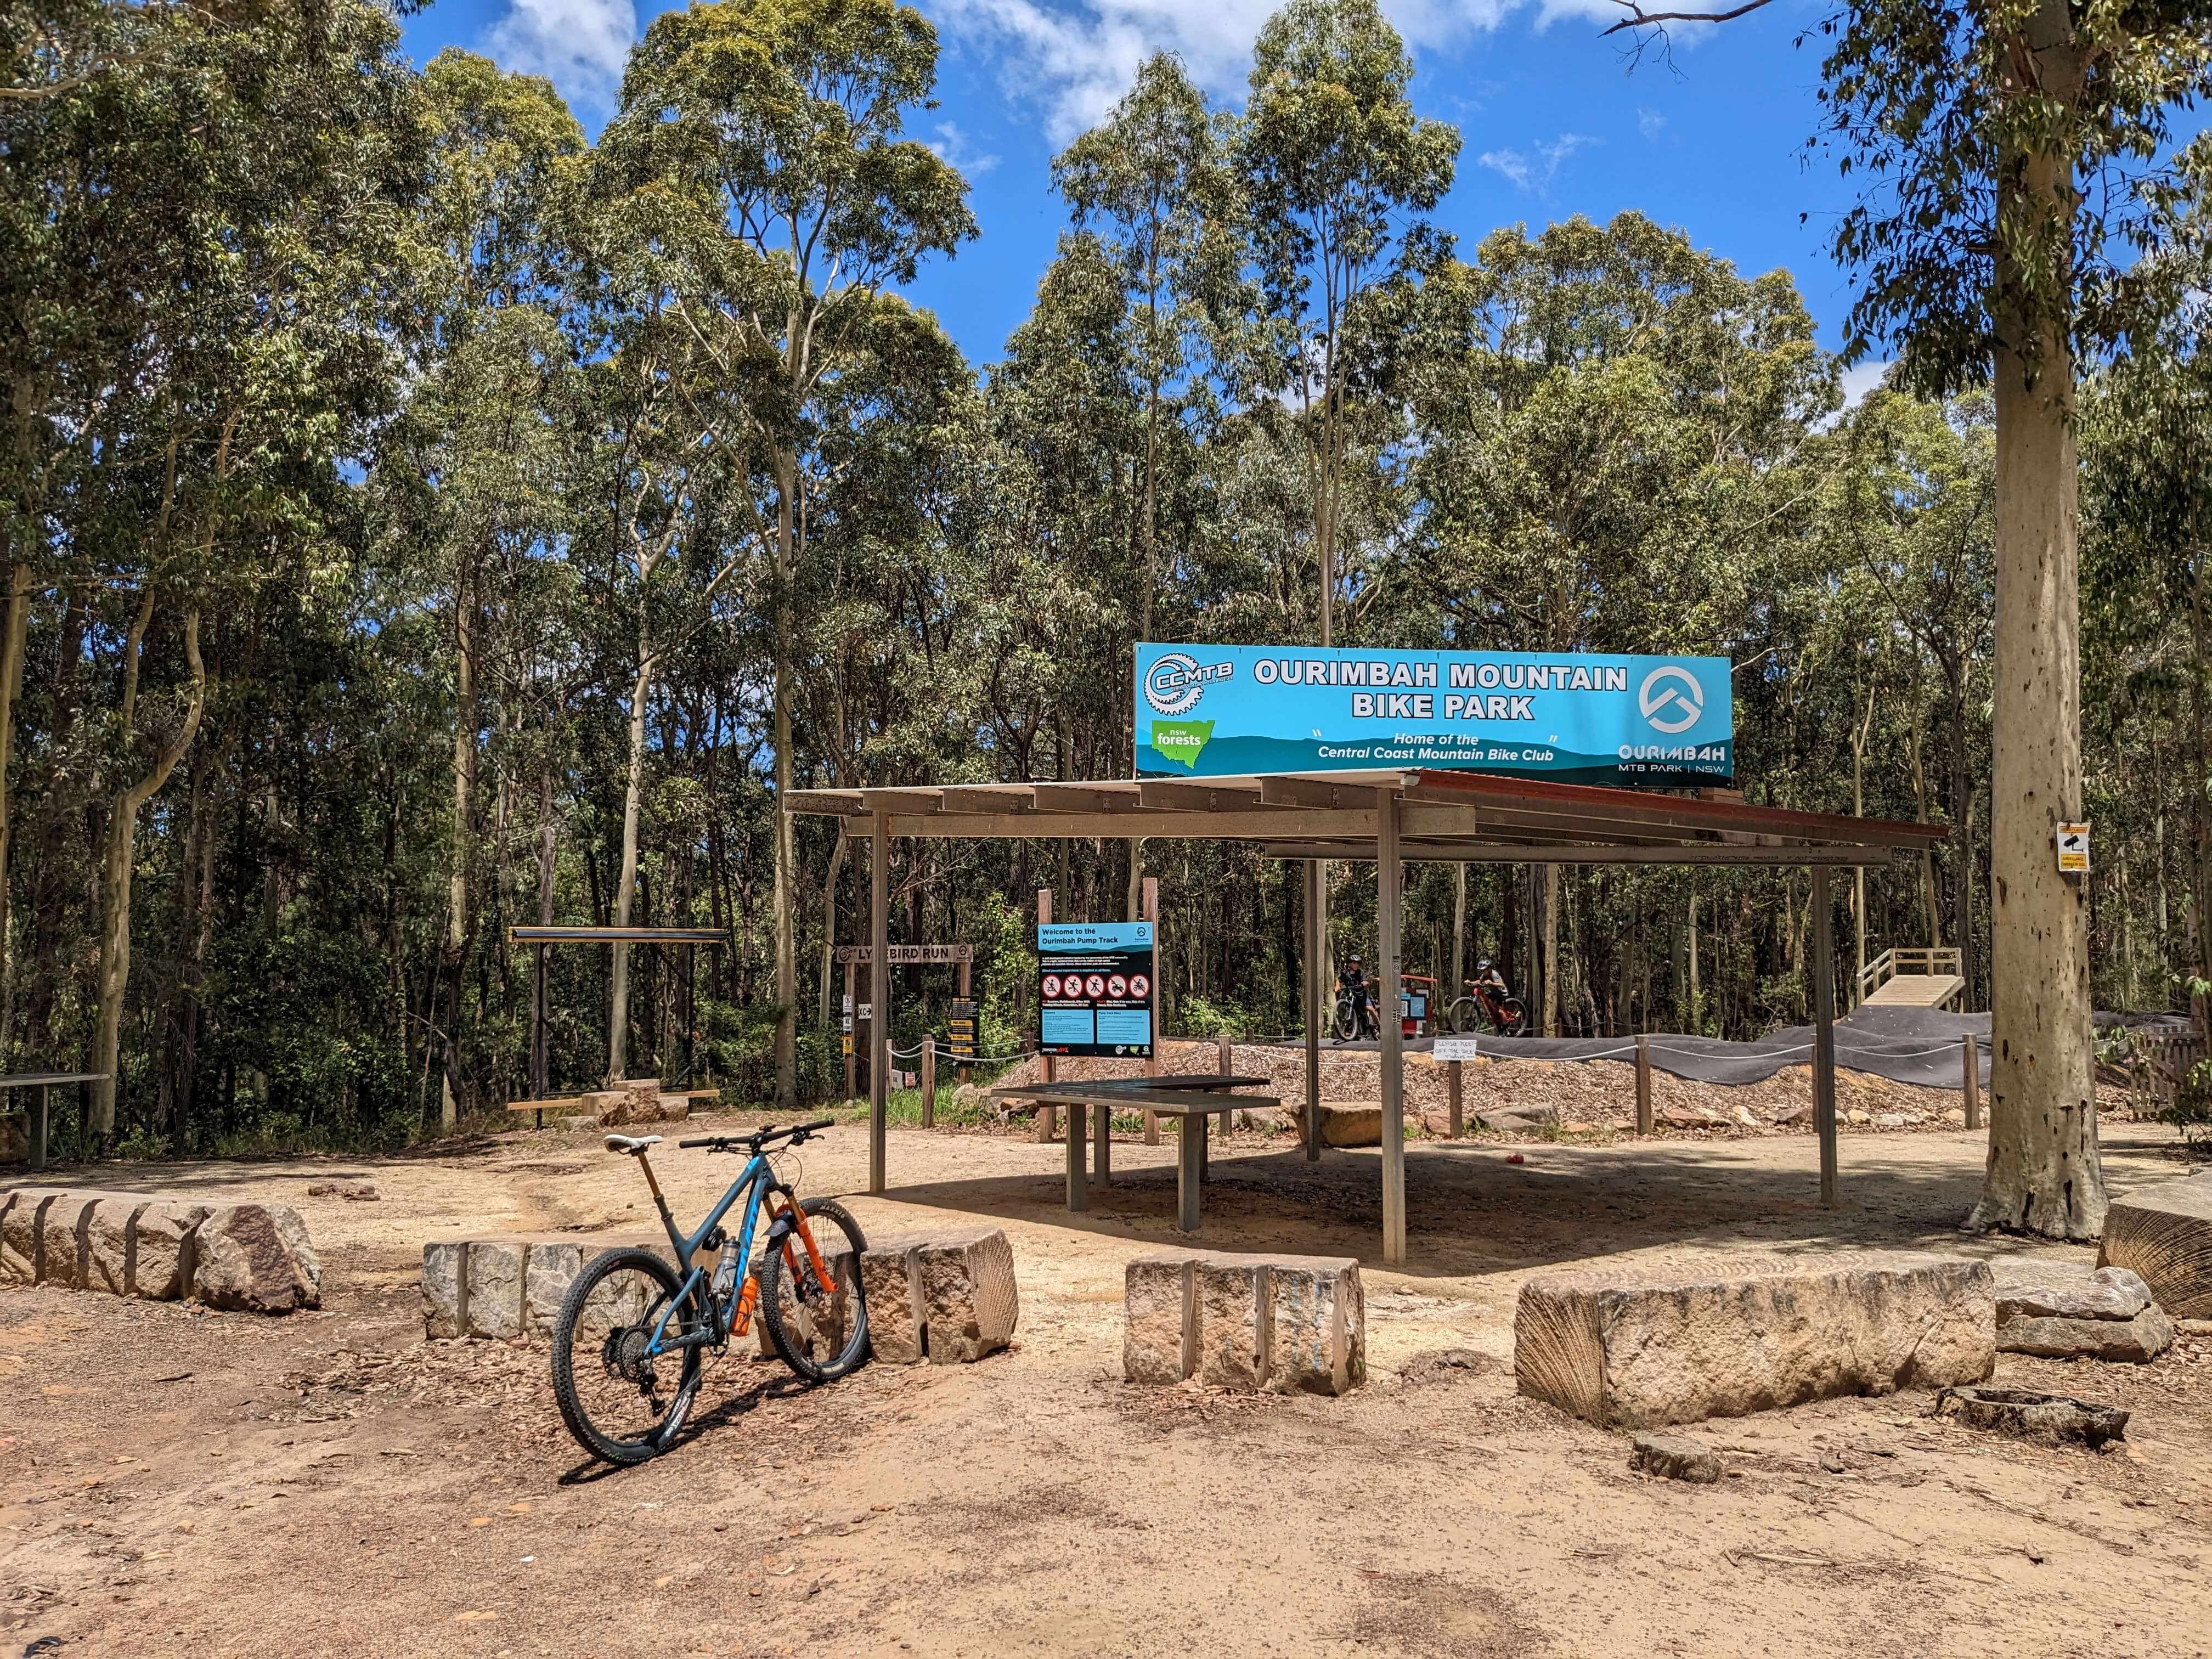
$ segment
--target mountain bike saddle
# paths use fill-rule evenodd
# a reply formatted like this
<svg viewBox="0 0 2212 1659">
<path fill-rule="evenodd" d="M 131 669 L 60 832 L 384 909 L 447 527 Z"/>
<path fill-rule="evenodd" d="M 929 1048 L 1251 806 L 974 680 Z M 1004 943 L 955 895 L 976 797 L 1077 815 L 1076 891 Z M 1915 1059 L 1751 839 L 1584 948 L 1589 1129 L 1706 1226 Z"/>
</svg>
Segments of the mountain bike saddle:
<svg viewBox="0 0 2212 1659">
<path fill-rule="evenodd" d="M 605 1137 L 605 1144 L 608 1151 L 635 1156 L 641 1155 L 653 1145 L 660 1144 L 663 1138 L 658 1135 L 635 1137 L 616 1134 L 609 1134 Z"/>
</svg>

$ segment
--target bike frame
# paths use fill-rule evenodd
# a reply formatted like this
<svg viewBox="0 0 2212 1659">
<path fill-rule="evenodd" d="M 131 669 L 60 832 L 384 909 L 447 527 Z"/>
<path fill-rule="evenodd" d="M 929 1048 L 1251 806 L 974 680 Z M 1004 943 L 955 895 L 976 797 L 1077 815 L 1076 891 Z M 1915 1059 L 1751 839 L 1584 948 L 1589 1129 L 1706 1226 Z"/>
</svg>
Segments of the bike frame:
<svg viewBox="0 0 2212 1659">
<path fill-rule="evenodd" d="M 683 1280 L 657 1321 L 647 1352 L 653 1357 L 689 1346 L 717 1346 L 747 1331 L 759 1291 L 751 1267 L 753 1235 L 763 1211 L 772 1198 L 782 1198 L 783 1208 L 770 1213 L 768 1243 L 772 1252 L 787 1256 L 795 1271 L 799 1261 L 791 1253 L 790 1235 L 797 1233 L 821 1284 L 829 1285 L 831 1277 L 790 1186 L 775 1180 L 767 1156 L 756 1152 L 695 1232 L 686 1237 L 679 1230 L 645 1156 L 639 1158 L 671 1244 L 686 1271 Z M 736 1242 L 739 1261 L 748 1265 L 732 1285 L 726 1308 L 712 1293 L 711 1267 L 698 1266 L 696 1256 L 720 1230 L 721 1222 L 742 1195 L 747 1200 Z M 705 1329 L 669 1340 L 665 1328 L 677 1310 L 695 1299 L 706 1310 Z"/>
</svg>

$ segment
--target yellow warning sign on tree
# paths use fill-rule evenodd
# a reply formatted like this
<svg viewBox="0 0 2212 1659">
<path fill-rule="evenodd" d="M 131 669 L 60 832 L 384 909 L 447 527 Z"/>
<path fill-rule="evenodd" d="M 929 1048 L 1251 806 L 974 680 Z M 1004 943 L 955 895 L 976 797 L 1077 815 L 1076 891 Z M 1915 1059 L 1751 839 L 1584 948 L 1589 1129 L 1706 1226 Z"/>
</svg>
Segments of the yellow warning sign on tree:
<svg viewBox="0 0 2212 1659">
<path fill-rule="evenodd" d="M 2089 824 L 2085 823 L 2058 823 L 2056 830 L 2056 842 L 2058 870 L 2063 873 L 2084 874 L 2089 871 Z"/>
</svg>

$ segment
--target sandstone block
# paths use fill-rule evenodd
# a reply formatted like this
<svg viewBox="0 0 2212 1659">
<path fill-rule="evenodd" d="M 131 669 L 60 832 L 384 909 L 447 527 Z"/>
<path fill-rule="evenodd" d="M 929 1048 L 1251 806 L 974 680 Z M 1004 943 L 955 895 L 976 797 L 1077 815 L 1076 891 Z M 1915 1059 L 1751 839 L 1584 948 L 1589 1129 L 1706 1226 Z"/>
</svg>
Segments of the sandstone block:
<svg viewBox="0 0 2212 1659">
<path fill-rule="evenodd" d="M 1268 1259 L 1269 1339 L 1265 1386 L 1270 1392 L 1309 1392 L 1341 1395 L 1365 1378 L 1364 1299 L 1356 1258 L 1286 1256 Z"/>
<path fill-rule="evenodd" d="M 595 1127 L 619 1127 L 631 1121 L 629 1109 L 630 1098 L 626 1090 L 616 1089 L 586 1092 L 579 1097 L 582 1112 L 590 1117 Z"/>
<path fill-rule="evenodd" d="M 1182 1252 L 1141 1256 L 1129 1261 L 1125 1269 L 1124 1374 L 1127 1382 L 1167 1386 L 1178 1383 L 1194 1370 L 1198 1358 L 1190 1341 L 1199 1328 L 1190 1305 L 1195 1267 L 1195 1253 Z"/>
<path fill-rule="evenodd" d="M 60 1190 L 50 1188 L 21 1188 L 11 1190 L 0 1213 L 0 1276 L 21 1284 L 34 1282 L 39 1276 L 40 1238 L 44 1209 Z"/>
<path fill-rule="evenodd" d="M 40 1224 L 39 1281 L 80 1290 L 87 1288 L 88 1227 L 93 1210 L 106 1194 L 68 1188 L 58 1194 L 46 1205 Z"/>
<path fill-rule="evenodd" d="M 1344 1148 L 1380 1146 L 1382 1133 L 1382 1106 L 1380 1102 L 1322 1102 L 1321 1108 L 1322 1144 Z"/>
<path fill-rule="evenodd" d="M 692 1103 L 687 1096 L 678 1094 L 663 1094 L 657 1097 L 657 1114 L 661 1121 L 678 1121 L 689 1119 Z"/>
<path fill-rule="evenodd" d="M 613 1085 L 625 1096 L 626 1115 L 625 1121 L 632 1124 L 650 1123 L 659 1118 L 660 1084 L 658 1079 L 621 1079 Z"/>
<path fill-rule="evenodd" d="M 927 1352 L 932 1364 L 969 1363 L 1006 1346 L 1014 1332 L 1019 1311 L 1012 1248 L 1001 1229 L 980 1228 L 932 1236 L 920 1247 L 919 1266 L 927 1306 Z"/>
<path fill-rule="evenodd" d="M 1633 1438 L 1630 1468 L 1664 1478 L 1700 1484 L 1713 1484 L 1722 1480 L 1724 1471 L 1719 1457 L 1702 1442 L 1688 1437 L 1668 1435 L 1638 1435 Z"/>
<path fill-rule="evenodd" d="M 468 1246 L 465 1241 L 447 1241 L 426 1243 L 423 1249 L 421 1286 L 426 1339 L 454 1339 L 467 1335 L 465 1318 L 465 1260 Z"/>
<path fill-rule="evenodd" d="M 252 1203 L 216 1208 L 199 1225 L 194 1240 L 193 1296 L 210 1307 L 274 1314 L 319 1306 L 320 1266 L 302 1221 L 289 1206 Z"/>
<path fill-rule="evenodd" d="M 110 1194 L 98 1199 L 87 1222 L 84 1258 L 86 1287 L 118 1296 L 130 1294 L 133 1258 L 133 1221 L 149 1201 L 141 1195 Z"/>
<path fill-rule="evenodd" d="M 464 1310 L 467 1335 L 501 1340 L 523 1335 L 526 1244 L 520 1241 L 479 1240 L 470 1242 L 465 1255 Z"/>
<path fill-rule="evenodd" d="M 184 1297 L 192 1283 L 195 1241 L 198 1228 L 210 1212 L 208 1206 L 186 1200 L 157 1199 L 148 1202 L 137 1214 L 132 1227 L 131 1294 L 142 1299 L 175 1300 Z"/>
<path fill-rule="evenodd" d="M 580 1244 L 564 1242 L 531 1241 L 525 1257 L 522 1313 L 524 1333 L 533 1340 L 550 1339 L 569 1287 L 582 1267 L 583 1253 Z"/>
<path fill-rule="evenodd" d="M 890 1364 L 915 1364 L 924 1360 L 927 1305 L 919 1260 L 920 1243 L 911 1239 L 888 1239 L 872 1243 L 861 1255 L 861 1282 L 874 1358 Z"/>
<path fill-rule="evenodd" d="M 0 1113 L 0 1164 L 20 1164 L 27 1162 L 29 1155 L 29 1121 L 27 1114 L 20 1112 Z"/>
<path fill-rule="evenodd" d="M 1516 1367 L 1520 1390 L 1602 1426 L 1643 1427 L 1750 1413 L 1825 1397 L 1977 1382 L 1990 1376 L 1996 1350 L 1995 1290 L 1988 1265 L 1977 1261 L 1911 1253 L 1843 1253 L 1813 1257 L 1748 1257 L 1707 1270 L 1623 1269 L 1540 1275 L 1524 1282 L 1516 1315 Z"/>
<path fill-rule="evenodd" d="M 2172 1318 L 2212 1318 L 2212 1179 L 2197 1177 L 2135 1190 L 2113 1201 L 2108 1210 L 2098 1265 L 2127 1267 L 2140 1274 L 2157 1304 Z"/>
<path fill-rule="evenodd" d="M 2018 1317 L 2118 1321 L 2130 1321 L 2153 1304 L 2149 1289 L 2139 1275 L 2125 1267 L 2090 1268 L 2074 1263 L 2002 1257 L 1991 1261 L 1999 1323 Z"/>
<path fill-rule="evenodd" d="M 2160 1308 L 2150 1304 L 2130 1319 L 2052 1317 L 2024 1316 L 1999 1319 L 1996 1343 L 1999 1351 L 2053 1358 L 2080 1358 L 2114 1363 L 2148 1364 L 2172 1346 L 2177 1334 L 2173 1322 Z"/>
<path fill-rule="evenodd" d="M 1249 1391 L 1257 1389 L 1267 1376 L 1269 1355 L 1269 1277 L 1264 1260 L 1219 1252 L 1200 1255 L 1194 1270 L 1199 1378 L 1208 1385 Z"/>
</svg>

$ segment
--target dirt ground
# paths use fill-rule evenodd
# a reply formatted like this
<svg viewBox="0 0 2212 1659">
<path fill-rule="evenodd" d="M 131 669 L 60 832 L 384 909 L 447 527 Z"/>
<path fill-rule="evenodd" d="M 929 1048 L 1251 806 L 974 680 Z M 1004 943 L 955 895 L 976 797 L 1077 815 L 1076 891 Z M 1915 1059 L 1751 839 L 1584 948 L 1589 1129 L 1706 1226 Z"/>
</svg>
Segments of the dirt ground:
<svg viewBox="0 0 2212 1659">
<path fill-rule="evenodd" d="M 1743 1250 L 1871 1244 L 2089 1259 L 2090 1251 L 1957 1235 L 1979 1175 L 1978 1136 L 1949 1131 L 1846 1136 L 1841 1210 L 1815 1206 L 1811 1138 L 1774 1133 L 1594 1144 L 1421 1141 L 1408 1149 L 1411 1265 L 1381 1267 L 1376 1154 L 1332 1152 L 1316 1165 L 1278 1139 L 1238 1137 L 1216 1152 L 1204 1243 L 1360 1255 L 1368 1297 L 1370 1382 L 1341 1401 L 1129 1388 L 1119 1380 L 1121 1267 L 1131 1255 L 1172 1243 L 1173 1145 L 1116 1144 L 1115 1182 L 1079 1217 L 1060 1206 L 1061 1149 L 1012 1134 L 897 1132 L 889 1146 L 892 1196 L 851 1201 L 870 1231 L 986 1216 L 1005 1225 L 1016 1250 L 1023 1312 L 1014 1349 L 968 1368 L 870 1366 L 840 1385 L 801 1390 L 774 1364 L 723 1360 L 685 1444 L 641 1470 L 589 1468 L 557 1423 L 541 1349 L 422 1341 L 416 1277 L 425 1238 L 516 1229 L 628 1230 L 651 1216 L 637 1172 L 583 1134 L 529 1132 L 434 1146 L 405 1158 L 108 1168 L 100 1185 L 281 1199 L 303 1213 L 325 1261 L 325 1310 L 274 1321 L 39 1288 L 0 1290 L 0 1650 L 123 1655 L 2200 1655 L 2212 1650 L 2212 1340 L 2191 1339 L 2148 1368 L 2001 1359 L 1997 1377 L 2126 1406 L 2135 1413 L 2124 1453 L 2039 1450 L 1930 1420 L 1926 1396 L 1850 1400 L 1702 1425 L 1731 1467 L 1718 1487 L 1632 1476 L 1625 1441 L 1516 1396 L 1510 1367 L 1513 1297 L 1528 1272 L 1583 1260 L 1687 1261 Z M 2106 1138 L 2110 1178 L 2121 1189 L 2179 1174 L 2181 1153 L 2164 1130 L 2120 1124 Z M 866 1135 L 844 1127 L 804 1150 L 805 1194 L 864 1187 Z M 696 1215 L 734 1165 L 668 1148 L 656 1164 L 682 1215 Z M 362 1181 L 378 1202 L 307 1196 L 309 1185 Z"/>
</svg>

